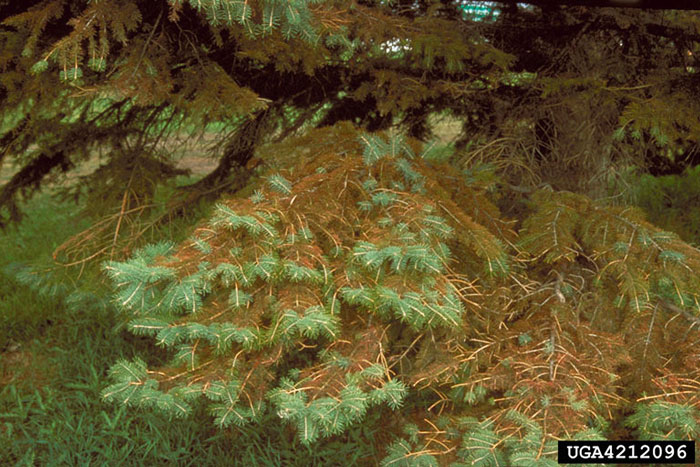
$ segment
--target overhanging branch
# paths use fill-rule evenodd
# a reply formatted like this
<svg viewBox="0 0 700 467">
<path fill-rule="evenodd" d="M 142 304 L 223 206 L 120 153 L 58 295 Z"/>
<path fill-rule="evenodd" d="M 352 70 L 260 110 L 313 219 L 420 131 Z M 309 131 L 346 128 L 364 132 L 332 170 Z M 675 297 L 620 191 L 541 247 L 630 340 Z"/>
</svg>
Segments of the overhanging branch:
<svg viewBox="0 0 700 467">
<path fill-rule="evenodd" d="M 524 1 L 518 0 L 501 0 L 497 3 L 508 4 L 514 4 L 523 3 L 540 6 L 577 6 L 600 7 L 625 8 L 655 9 L 674 10 L 700 10 L 700 3 L 696 0 L 593 0 L 528 0 Z"/>
</svg>

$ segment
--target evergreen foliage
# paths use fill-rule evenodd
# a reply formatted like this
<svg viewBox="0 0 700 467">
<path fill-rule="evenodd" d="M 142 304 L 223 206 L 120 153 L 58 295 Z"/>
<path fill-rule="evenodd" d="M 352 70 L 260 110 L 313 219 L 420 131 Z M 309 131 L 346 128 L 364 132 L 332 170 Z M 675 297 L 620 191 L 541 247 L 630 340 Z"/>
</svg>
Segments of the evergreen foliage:
<svg viewBox="0 0 700 467">
<path fill-rule="evenodd" d="M 236 197 L 220 202 L 211 217 L 180 245 L 157 245 L 141 251 L 128 261 L 104 264 L 116 287 L 115 304 L 131 316 L 129 327 L 133 333 L 151 336 L 173 355 L 170 365 L 148 370 L 140 360 L 118 362 L 111 371 L 112 384 L 102 392 L 105 400 L 159 410 L 174 417 L 190 413 L 193 400 L 206 400 L 215 423 L 222 428 L 248 426 L 270 412 L 292 427 L 305 445 L 344 433 L 363 421 L 369 409 L 395 413 L 389 426 L 397 438 L 388 445 L 382 465 L 433 465 L 447 461 L 462 465 L 555 465 L 557 439 L 613 439 L 614 415 L 632 406 L 636 411 L 625 423 L 642 437 L 692 438 L 698 418 L 693 401 L 671 389 L 687 383 L 698 343 L 691 326 L 698 322 L 700 252 L 675 236 L 648 223 L 638 209 L 607 206 L 577 194 L 544 189 L 532 194 L 530 210 L 516 233 L 489 200 L 486 188 L 446 166 L 426 161 L 418 143 L 396 135 L 358 133 L 344 124 L 307 135 L 320 141 L 332 138 L 347 149 L 341 154 L 322 155 L 297 170 L 275 174 L 259 185 L 254 200 Z M 655 394 L 649 403 L 631 399 L 642 393 Z M 420 190 L 410 187 L 414 180 L 421 180 Z"/>
<path fill-rule="evenodd" d="M 141 355 L 153 366 L 166 356 L 146 338 L 135 337 L 125 330 L 114 330 L 114 312 L 105 293 L 109 287 L 88 267 L 77 281 L 75 274 L 54 266 L 48 274 L 51 250 L 67 236 L 82 229 L 89 219 L 75 217 L 75 206 L 72 202 L 57 203 L 47 196 L 40 196 L 27 207 L 29 214 L 16 230 L 0 233 L 0 297 L 0 458 L 2 465 L 88 465 L 172 464 L 290 466 L 327 465 L 340 462 L 358 466 L 379 455 L 379 440 L 375 441 L 377 414 L 370 412 L 364 420 L 364 425 L 350 431 L 345 439 L 319 442 L 307 448 L 297 441 L 273 413 L 267 413 L 262 423 L 233 431 L 214 428 L 204 406 L 194 404 L 192 417 L 169 420 L 157 411 L 132 409 L 126 406 L 105 404 L 100 395 L 109 366 L 126 356 Z M 32 272 L 23 267 L 20 281 L 17 264 L 43 259 L 41 266 L 34 264 Z M 80 301 L 68 300 L 72 295 L 82 295 Z"/>
<path fill-rule="evenodd" d="M 16 168 L 0 192 L 0 226 L 21 218 L 20 203 L 54 176 L 67 174 L 97 158 L 97 169 L 59 192 L 88 200 L 88 213 L 106 216 L 58 248 L 73 266 L 99 260 L 114 289 L 112 304 L 126 319 L 126 329 L 159 345 L 170 360 L 116 357 L 100 396 L 106 402 L 160 413 L 184 423 L 203 406 L 221 433 L 237 433 L 283 422 L 306 448 L 347 435 L 369 422 L 381 426 L 382 465 L 553 465 L 557 439 L 615 439 L 628 432 L 640 439 L 693 439 L 698 425 L 700 251 L 649 221 L 639 209 L 603 203 L 609 175 L 632 166 L 672 172 L 694 162 L 699 133 L 696 56 L 700 56 L 697 13 L 507 5 L 487 16 L 474 16 L 463 2 L 392 2 L 236 0 L 105 0 L 99 1 L 33 0 L 0 4 L 0 161 Z M 156 202 L 164 181 L 181 174 L 171 153 L 183 132 L 199 137 L 214 125 L 218 167 L 174 196 L 171 205 Z M 203 198 L 218 200 L 211 214 L 184 240 L 137 248 L 147 232 L 192 208 Z M 18 280 L 77 308 L 100 299 L 25 270 L 12 269 Z M 432 140 L 428 116 L 441 112 L 459 119 L 462 125 L 451 147 Z M 270 168 L 248 194 L 221 194 L 243 188 L 259 160 Z"/>
<path fill-rule="evenodd" d="M 196 188 L 220 192 L 229 176 L 246 167 L 262 141 L 287 137 L 305 125 L 328 125 L 347 119 L 373 132 L 398 122 L 413 136 L 430 140 L 429 115 L 444 111 L 464 121 L 456 146 L 470 149 L 460 162 L 485 161 L 504 169 L 512 185 L 538 186 L 542 183 L 601 196 L 611 169 L 629 164 L 650 165 L 652 170 L 681 170 L 696 159 L 698 129 L 694 78 L 698 43 L 696 14 L 622 9 L 509 7 L 492 6 L 492 15 L 473 15 L 474 2 L 408 3 L 328 2 L 297 0 L 282 5 L 274 1 L 192 0 L 69 2 L 62 0 L 34 0 L 2 8 L 1 105 L 3 117 L 0 127 L 1 159 L 22 168 L 0 194 L 3 223 L 20 218 L 19 200 L 54 175 L 73 172 L 100 151 L 102 168 L 86 178 L 83 187 L 102 211 L 120 208 L 126 191 L 126 207 L 147 205 L 155 182 L 174 176 L 171 141 L 185 124 L 198 134 L 212 122 L 225 123 L 231 130 L 216 136 L 220 165 Z M 115 182 L 104 187 L 106 177 Z"/>
</svg>

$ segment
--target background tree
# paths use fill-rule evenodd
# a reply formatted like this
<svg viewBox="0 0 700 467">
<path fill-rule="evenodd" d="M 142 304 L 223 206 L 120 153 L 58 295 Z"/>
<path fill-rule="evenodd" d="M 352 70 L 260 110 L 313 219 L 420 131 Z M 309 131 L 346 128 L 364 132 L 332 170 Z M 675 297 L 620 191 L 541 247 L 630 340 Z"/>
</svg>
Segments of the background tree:
<svg viewBox="0 0 700 467">
<path fill-rule="evenodd" d="M 113 258 L 103 268 L 115 280 L 115 306 L 123 311 L 132 332 L 153 337 L 173 355 L 171 361 L 150 367 L 141 359 L 123 360 L 112 367 L 104 399 L 185 416 L 204 403 L 220 427 L 248 426 L 272 414 L 290 423 L 304 444 L 344 433 L 366 418 L 370 407 L 382 416 L 384 463 L 509 465 L 553 463 L 553 441 L 564 438 L 695 437 L 698 418 L 697 377 L 698 250 L 647 222 L 641 212 L 592 200 L 610 194 L 610 175 L 635 166 L 668 172 L 692 163 L 698 130 L 694 80 L 698 17 L 688 13 L 505 5 L 477 18 L 464 4 L 445 2 L 334 2 L 132 1 L 68 2 L 56 0 L 2 6 L 2 160 L 15 160 L 19 169 L 0 193 L 6 221 L 20 217 L 18 200 L 56 172 L 66 173 L 99 154 L 101 166 L 68 192 L 88 195 L 88 208 L 116 210 L 63 250 L 82 259 Z M 179 173 L 169 153 L 176 136 L 206 132 L 213 123 L 226 124 L 217 136 L 218 168 L 176 197 L 168 212 L 180 212 L 196 200 L 243 187 L 257 153 L 272 168 L 250 197 L 227 195 L 185 242 L 144 247 L 126 260 L 160 182 Z M 463 122 L 454 149 L 431 144 L 430 117 L 442 111 Z M 310 152 L 282 163 L 280 156 L 300 149 Z"/>
</svg>

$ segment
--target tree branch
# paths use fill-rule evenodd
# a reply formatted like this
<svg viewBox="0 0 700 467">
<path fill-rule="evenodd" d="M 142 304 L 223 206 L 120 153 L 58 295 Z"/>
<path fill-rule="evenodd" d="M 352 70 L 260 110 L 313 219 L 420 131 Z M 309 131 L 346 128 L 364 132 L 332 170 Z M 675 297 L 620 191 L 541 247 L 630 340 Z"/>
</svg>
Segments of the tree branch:
<svg viewBox="0 0 700 467">
<path fill-rule="evenodd" d="M 608 7 L 613 8 L 661 9 L 666 10 L 700 10 L 700 3 L 696 0 L 592 0 L 528 0 L 524 1 L 518 0 L 499 0 L 499 3 L 507 5 L 513 5 L 525 3 L 533 5 L 549 7 L 562 6 Z"/>
</svg>

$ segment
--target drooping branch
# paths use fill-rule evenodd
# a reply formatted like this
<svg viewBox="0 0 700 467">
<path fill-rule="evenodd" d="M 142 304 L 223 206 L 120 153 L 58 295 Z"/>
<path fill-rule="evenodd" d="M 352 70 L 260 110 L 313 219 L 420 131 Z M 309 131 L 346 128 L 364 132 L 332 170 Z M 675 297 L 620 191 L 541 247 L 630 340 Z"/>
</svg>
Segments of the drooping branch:
<svg viewBox="0 0 700 467">
<path fill-rule="evenodd" d="M 28 118 L 24 117 L 12 130 L 9 131 L 0 138 L 0 168 L 1 168 L 5 158 L 11 151 L 12 146 L 14 142 L 18 139 L 22 132 L 26 129 L 29 122 Z"/>
<path fill-rule="evenodd" d="M 268 107 L 255 113 L 240 125 L 225 144 L 223 153 L 216 168 L 205 177 L 189 187 L 194 191 L 206 192 L 210 196 L 216 196 L 225 188 L 233 182 L 227 179 L 237 169 L 244 169 L 247 163 L 253 158 L 256 148 L 269 133 L 274 129 L 275 123 L 276 109 Z M 238 184 L 245 184 L 249 174 L 244 170 L 243 175 L 244 180 L 234 180 Z"/>
<path fill-rule="evenodd" d="M 29 191 L 38 189 L 43 179 L 57 167 L 61 172 L 65 172 L 73 168 L 73 164 L 64 151 L 50 152 L 47 151 L 42 153 L 19 171 L 4 185 L 0 191 L 0 208 L 3 207 L 7 208 L 9 212 L 9 219 L 0 218 L 0 228 L 5 227 L 9 221 L 17 221 L 21 219 L 21 212 L 17 204 L 17 194 L 22 193 L 28 193 Z"/>
</svg>

